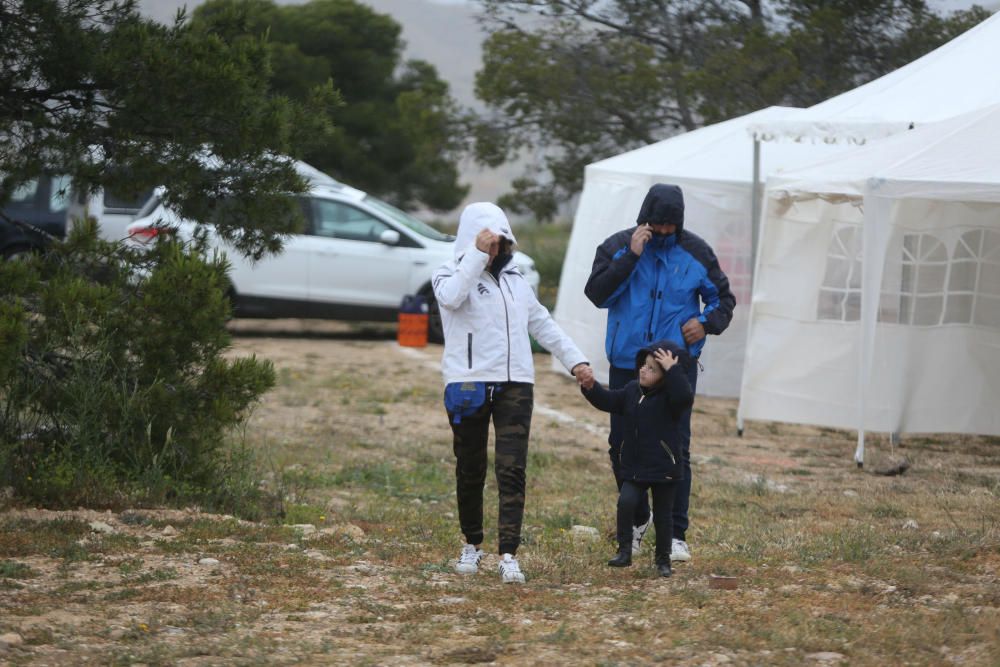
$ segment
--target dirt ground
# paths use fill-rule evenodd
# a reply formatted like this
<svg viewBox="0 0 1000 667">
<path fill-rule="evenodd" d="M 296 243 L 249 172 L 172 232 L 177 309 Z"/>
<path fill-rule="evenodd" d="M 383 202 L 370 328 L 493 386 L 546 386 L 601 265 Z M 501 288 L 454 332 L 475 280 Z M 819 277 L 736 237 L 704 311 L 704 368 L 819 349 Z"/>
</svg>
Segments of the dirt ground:
<svg viewBox="0 0 1000 667">
<path fill-rule="evenodd" d="M 0 664 L 580 664 L 791 665 L 872 664 L 1000 665 L 1000 440 L 958 436 L 910 437 L 894 450 L 884 438 L 872 437 L 865 470 L 853 465 L 854 433 L 785 424 L 751 423 L 742 438 L 735 434 L 736 401 L 698 397 L 693 423 L 692 563 L 678 565 L 672 580 L 654 579 L 648 553 L 626 572 L 603 566 L 610 554 L 615 494 L 607 462 L 605 416 L 584 403 L 573 380 L 550 370 L 550 357 L 536 354 L 537 379 L 522 560 L 529 581 L 522 587 L 501 585 L 490 554 L 477 575 L 462 577 L 450 569 L 461 542 L 455 517 L 450 436 L 441 406 L 440 347 L 399 348 L 393 328 L 300 321 L 236 321 L 234 354 L 255 354 L 274 362 L 279 384 L 255 411 L 244 435 L 268 468 L 264 483 L 285 494 L 285 523 L 252 523 L 201 512 L 199 508 L 53 512 L 9 505 L 0 515 Z M 872 471 L 904 455 L 912 465 L 902 476 L 878 476 Z M 495 487 L 487 482 L 487 552 L 496 509 Z M 714 590 L 714 575 L 735 576 L 737 590 Z"/>
</svg>

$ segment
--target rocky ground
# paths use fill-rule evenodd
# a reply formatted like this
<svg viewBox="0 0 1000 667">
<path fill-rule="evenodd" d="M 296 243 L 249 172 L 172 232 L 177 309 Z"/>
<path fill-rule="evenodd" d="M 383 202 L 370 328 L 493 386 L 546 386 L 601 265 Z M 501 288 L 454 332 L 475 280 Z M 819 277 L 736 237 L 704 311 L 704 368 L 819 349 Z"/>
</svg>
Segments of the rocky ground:
<svg viewBox="0 0 1000 667">
<path fill-rule="evenodd" d="M 0 663 L 9 664 L 595 664 L 777 665 L 1000 664 L 1000 440 L 957 436 L 909 437 L 895 450 L 875 436 L 864 471 L 852 465 L 853 433 L 770 423 L 750 423 L 742 439 L 735 436 L 735 401 L 699 398 L 694 419 L 694 485 L 690 539 L 694 558 L 667 581 L 655 578 L 648 546 L 630 570 L 612 570 L 603 564 L 612 553 L 614 487 L 607 465 L 604 416 L 586 405 L 571 379 L 550 370 L 550 358 L 539 354 L 522 562 L 529 579 L 524 586 L 501 586 L 490 554 L 477 575 L 459 576 L 450 569 L 461 543 L 455 517 L 449 432 L 440 403 L 439 348 L 399 348 L 390 329 L 289 321 L 235 323 L 236 352 L 273 359 L 280 380 L 255 413 L 241 440 L 261 454 L 265 483 L 284 494 L 285 519 L 258 524 L 201 512 L 200 508 L 50 511 L 22 506 L 7 498 L 0 513 Z M 487 551 L 494 549 L 495 485 L 487 481 Z M 905 456 L 911 468 L 891 478 L 872 472 Z M 735 590 L 714 588 L 717 576 L 734 577 Z"/>
</svg>

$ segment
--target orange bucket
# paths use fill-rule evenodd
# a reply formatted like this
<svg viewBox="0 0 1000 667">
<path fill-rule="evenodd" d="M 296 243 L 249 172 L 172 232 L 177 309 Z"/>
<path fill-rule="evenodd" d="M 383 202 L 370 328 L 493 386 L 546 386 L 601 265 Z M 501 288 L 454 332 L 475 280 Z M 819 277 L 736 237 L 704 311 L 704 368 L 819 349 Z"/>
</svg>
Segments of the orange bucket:
<svg viewBox="0 0 1000 667">
<path fill-rule="evenodd" d="M 427 345 L 429 319 L 427 301 L 420 295 L 406 295 L 403 300 L 399 311 L 397 341 L 400 346 L 415 347 L 423 347 Z"/>
</svg>

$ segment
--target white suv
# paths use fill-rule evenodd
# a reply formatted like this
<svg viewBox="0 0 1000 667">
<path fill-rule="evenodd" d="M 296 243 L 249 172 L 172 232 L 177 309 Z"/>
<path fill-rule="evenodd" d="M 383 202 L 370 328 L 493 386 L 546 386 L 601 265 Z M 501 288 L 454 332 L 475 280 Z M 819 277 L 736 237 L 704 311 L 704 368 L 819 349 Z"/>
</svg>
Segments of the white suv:
<svg viewBox="0 0 1000 667">
<path fill-rule="evenodd" d="M 304 232 L 286 237 L 283 252 L 254 263 L 209 232 L 210 243 L 226 253 L 231 264 L 232 299 L 236 317 L 286 317 L 376 321 L 395 321 L 404 295 L 412 294 L 424 295 L 430 306 L 430 339 L 441 340 L 441 323 L 430 285 L 431 274 L 454 255 L 453 237 L 440 232 L 412 216 L 372 196 L 338 182 L 303 163 L 298 163 L 299 171 L 310 180 L 311 188 L 301 199 L 305 222 Z M 177 216 L 154 197 L 126 229 L 130 242 L 148 244 L 166 227 L 183 239 L 191 239 L 196 224 Z M 537 294 L 539 279 L 533 260 L 519 251 L 513 258 Z"/>
</svg>

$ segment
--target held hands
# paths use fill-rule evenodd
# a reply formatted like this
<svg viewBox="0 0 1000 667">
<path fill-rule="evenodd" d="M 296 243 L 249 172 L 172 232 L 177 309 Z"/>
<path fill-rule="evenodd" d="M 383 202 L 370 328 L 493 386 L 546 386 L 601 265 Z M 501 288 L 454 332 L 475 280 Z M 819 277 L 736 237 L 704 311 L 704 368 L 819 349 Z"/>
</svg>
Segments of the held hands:
<svg viewBox="0 0 1000 667">
<path fill-rule="evenodd" d="M 638 225 L 632 235 L 630 245 L 630 250 L 635 254 L 640 256 L 643 252 L 646 244 L 652 236 L 652 228 L 647 224 Z"/>
<path fill-rule="evenodd" d="M 664 350 L 661 348 L 655 351 L 653 355 L 655 359 L 663 369 L 665 372 L 670 370 L 673 366 L 677 364 L 679 360 L 673 353 L 668 350 Z"/>
<path fill-rule="evenodd" d="M 581 387 L 588 390 L 592 388 L 595 382 L 592 369 L 588 364 L 581 363 L 575 366 L 571 371 Z"/>
<path fill-rule="evenodd" d="M 705 338 L 706 334 L 703 324 L 696 318 L 692 318 L 683 325 L 681 331 L 685 341 L 689 345 L 693 344 Z"/>
</svg>

